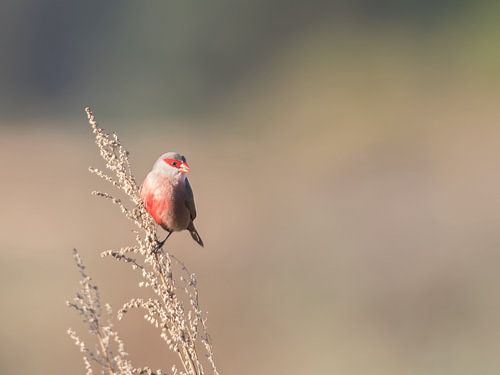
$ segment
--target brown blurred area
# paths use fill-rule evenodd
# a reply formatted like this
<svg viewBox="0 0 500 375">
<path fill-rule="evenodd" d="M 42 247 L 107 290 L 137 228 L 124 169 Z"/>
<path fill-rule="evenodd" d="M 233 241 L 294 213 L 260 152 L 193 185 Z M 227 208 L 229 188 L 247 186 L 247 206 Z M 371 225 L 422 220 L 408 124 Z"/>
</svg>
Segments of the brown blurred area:
<svg viewBox="0 0 500 375">
<path fill-rule="evenodd" d="M 102 127 L 116 131 L 130 152 L 137 179 L 141 180 L 160 153 L 173 149 L 187 155 L 198 211 L 197 226 L 207 246 L 201 250 L 186 233 L 175 234 L 167 244 L 173 253 L 185 261 L 199 278 L 202 305 L 209 313 L 209 329 L 214 341 L 217 362 L 223 374 L 496 374 L 500 368 L 499 211 L 500 110 L 497 72 L 470 28 L 459 37 L 451 27 L 423 41 L 399 28 L 347 34 L 326 28 L 308 29 L 219 98 L 215 110 L 153 115 L 129 102 L 124 110 L 133 115 L 120 117 L 121 107 L 106 103 L 92 107 Z M 70 249 L 78 247 L 104 298 L 117 310 L 127 299 L 143 292 L 137 288 L 138 276 L 126 266 L 98 256 L 102 250 L 124 246 L 132 241 L 131 225 L 109 202 L 90 196 L 92 189 L 111 189 L 86 171 L 89 166 L 103 167 L 84 117 L 83 104 L 70 115 L 11 116 L 1 121 L 0 156 L 2 170 L 0 228 L 1 284 L 2 288 L 0 373 L 7 374 L 37 373 L 41 374 L 84 373 L 80 355 L 64 331 L 69 327 L 85 332 L 78 316 L 64 306 L 78 288 L 78 274 L 72 262 Z M 157 332 L 136 312 L 116 324 L 135 365 L 170 369 L 169 355 Z M 485 27 L 484 39 L 495 34 Z"/>
</svg>

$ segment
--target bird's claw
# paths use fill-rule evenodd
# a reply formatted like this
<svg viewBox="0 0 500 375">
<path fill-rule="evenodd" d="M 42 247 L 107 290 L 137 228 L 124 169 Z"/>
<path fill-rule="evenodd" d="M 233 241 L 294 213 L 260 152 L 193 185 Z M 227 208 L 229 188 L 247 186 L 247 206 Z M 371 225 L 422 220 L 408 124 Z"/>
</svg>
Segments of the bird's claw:
<svg viewBox="0 0 500 375">
<path fill-rule="evenodd" d="M 155 245 L 156 245 L 154 249 L 153 250 L 154 253 L 159 253 L 161 250 L 163 246 L 169 237 L 172 233 L 173 232 L 169 232 L 165 239 L 162 241 L 157 240 L 159 239 L 155 239 Z"/>
<path fill-rule="evenodd" d="M 155 241 L 154 248 L 152 250 L 153 253 L 159 253 L 161 250 L 165 242 L 165 240 L 161 241 L 160 242 L 157 238 Z"/>
</svg>

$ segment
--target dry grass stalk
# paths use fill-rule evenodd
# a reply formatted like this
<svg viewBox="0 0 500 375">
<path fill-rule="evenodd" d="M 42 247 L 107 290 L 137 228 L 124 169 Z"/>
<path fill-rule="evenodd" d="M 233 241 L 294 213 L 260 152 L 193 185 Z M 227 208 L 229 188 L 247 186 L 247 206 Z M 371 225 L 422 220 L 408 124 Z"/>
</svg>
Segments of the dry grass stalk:
<svg viewBox="0 0 500 375">
<path fill-rule="evenodd" d="M 171 370 L 172 374 L 189 375 L 219 374 L 215 364 L 212 346 L 207 330 L 206 320 L 200 308 L 196 278 L 183 263 L 166 251 L 157 249 L 157 239 L 155 223 L 144 208 L 139 194 L 140 189 L 135 180 L 128 158 L 128 152 L 122 145 L 116 134 L 107 134 L 97 123 L 91 110 L 85 108 L 100 153 L 112 175 L 107 174 L 96 168 L 89 168 L 90 172 L 104 179 L 125 193 L 129 200 L 128 205 L 108 193 L 93 191 L 94 195 L 108 199 L 116 205 L 125 216 L 137 226 L 135 244 L 116 250 L 109 250 L 102 252 L 101 257 L 109 256 L 128 264 L 141 275 L 140 287 L 151 288 L 156 298 L 131 298 L 118 312 L 119 320 L 132 308 L 141 308 L 145 310 L 145 319 L 160 330 L 160 335 L 166 343 L 168 348 L 178 355 L 180 366 L 173 364 Z M 92 374 L 92 364 L 100 366 L 107 374 L 154 374 L 149 368 L 138 369 L 133 367 L 128 360 L 121 341 L 110 323 L 102 324 L 101 310 L 97 289 L 85 273 L 83 265 L 75 250 L 75 257 L 82 276 L 82 289 L 70 305 L 82 314 L 91 334 L 95 336 L 99 344 L 94 351 L 89 350 L 73 331 L 69 331 L 71 336 L 84 354 L 84 362 L 88 374 Z M 118 346 L 112 353 L 112 341 Z M 157 375 L 163 373 L 158 369 Z"/>
</svg>

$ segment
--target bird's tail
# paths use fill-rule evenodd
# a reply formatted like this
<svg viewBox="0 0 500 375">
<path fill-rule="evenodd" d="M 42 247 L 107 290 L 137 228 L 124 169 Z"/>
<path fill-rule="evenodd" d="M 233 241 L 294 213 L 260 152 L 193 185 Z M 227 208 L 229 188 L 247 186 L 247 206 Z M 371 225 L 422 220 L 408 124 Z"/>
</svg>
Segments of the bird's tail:
<svg viewBox="0 0 500 375">
<path fill-rule="evenodd" d="M 200 246 L 204 247 L 204 244 L 200 236 L 193 223 L 192 222 L 188 228 L 188 229 L 192 237 Z"/>
</svg>

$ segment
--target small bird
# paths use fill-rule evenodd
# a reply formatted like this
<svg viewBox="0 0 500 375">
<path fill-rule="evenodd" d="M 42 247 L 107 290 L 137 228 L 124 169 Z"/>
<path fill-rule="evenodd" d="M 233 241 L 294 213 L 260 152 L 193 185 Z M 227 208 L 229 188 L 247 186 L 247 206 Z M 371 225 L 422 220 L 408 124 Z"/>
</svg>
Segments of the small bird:
<svg viewBox="0 0 500 375">
<path fill-rule="evenodd" d="M 188 230 L 193 238 L 200 246 L 204 246 L 203 242 L 195 227 L 193 222 L 196 217 L 196 211 L 193 192 L 186 176 L 190 169 L 185 157 L 179 153 L 175 152 L 167 152 L 159 157 L 146 177 L 141 188 L 141 197 L 144 203 L 146 209 L 157 223 L 168 232 L 167 238 L 159 243 L 160 249 L 173 232 Z"/>
</svg>

